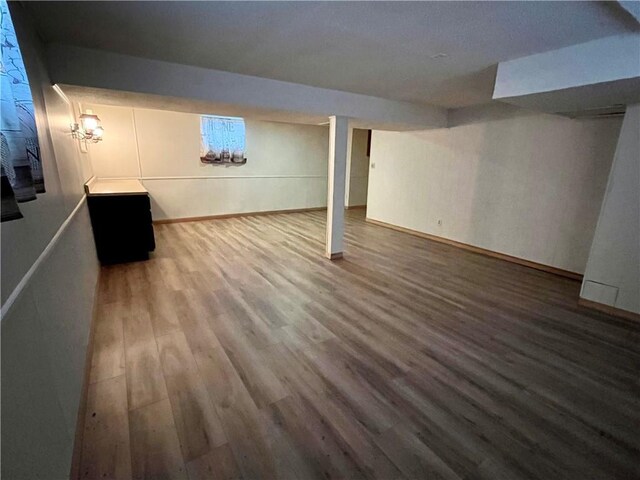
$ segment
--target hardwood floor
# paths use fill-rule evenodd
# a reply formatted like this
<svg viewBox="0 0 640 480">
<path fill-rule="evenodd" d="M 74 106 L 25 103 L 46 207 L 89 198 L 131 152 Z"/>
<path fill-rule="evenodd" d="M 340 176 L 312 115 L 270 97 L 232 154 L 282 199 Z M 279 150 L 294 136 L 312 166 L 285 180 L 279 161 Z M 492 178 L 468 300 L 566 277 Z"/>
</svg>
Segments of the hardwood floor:
<svg viewBox="0 0 640 480">
<path fill-rule="evenodd" d="M 156 229 L 158 249 L 151 261 L 103 268 L 80 472 L 81 478 L 343 479 L 593 479 L 640 478 L 640 324 L 577 307 L 579 282 L 365 223 L 363 211 L 347 211 L 345 260 L 332 262 L 323 258 L 325 211 L 159 225 Z"/>
</svg>

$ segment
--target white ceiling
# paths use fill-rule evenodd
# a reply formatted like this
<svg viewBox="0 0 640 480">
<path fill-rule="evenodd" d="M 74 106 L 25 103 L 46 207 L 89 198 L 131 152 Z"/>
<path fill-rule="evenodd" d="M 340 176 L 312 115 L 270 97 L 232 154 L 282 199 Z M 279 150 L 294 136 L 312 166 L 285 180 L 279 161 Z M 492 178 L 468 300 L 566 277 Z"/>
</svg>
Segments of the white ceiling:
<svg viewBox="0 0 640 480">
<path fill-rule="evenodd" d="M 45 42 L 57 42 L 191 65 L 400 100 L 429 103 L 446 107 L 461 107 L 490 101 L 498 62 L 638 29 L 638 23 L 615 2 L 531 2 L 94 2 L 26 2 Z M 442 52 L 448 56 L 434 58 Z"/>
</svg>

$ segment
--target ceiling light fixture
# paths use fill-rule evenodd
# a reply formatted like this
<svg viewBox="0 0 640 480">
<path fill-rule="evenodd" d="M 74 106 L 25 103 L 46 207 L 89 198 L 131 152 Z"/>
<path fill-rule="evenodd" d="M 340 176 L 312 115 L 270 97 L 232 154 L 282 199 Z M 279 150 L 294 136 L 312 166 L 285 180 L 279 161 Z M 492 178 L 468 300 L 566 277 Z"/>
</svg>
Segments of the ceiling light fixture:
<svg viewBox="0 0 640 480">
<path fill-rule="evenodd" d="M 444 58 L 448 57 L 448 54 L 444 53 L 436 53 L 438 54 L 431 55 L 430 58 L 433 59 Z"/>
</svg>

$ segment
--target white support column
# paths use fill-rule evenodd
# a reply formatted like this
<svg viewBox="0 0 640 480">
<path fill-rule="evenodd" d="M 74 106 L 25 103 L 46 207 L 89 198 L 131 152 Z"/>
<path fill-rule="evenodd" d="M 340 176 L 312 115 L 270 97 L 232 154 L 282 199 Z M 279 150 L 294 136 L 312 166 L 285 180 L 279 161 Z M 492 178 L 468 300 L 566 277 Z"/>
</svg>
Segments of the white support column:
<svg viewBox="0 0 640 480">
<path fill-rule="evenodd" d="M 353 128 L 349 126 L 347 150 L 346 170 L 345 177 L 345 208 L 348 208 L 350 204 L 350 180 L 351 174 L 352 154 L 352 150 Z"/>
<path fill-rule="evenodd" d="M 344 242 L 344 221 L 346 174 L 346 166 L 349 150 L 351 133 L 348 118 L 343 116 L 331 116 L 330 121 L 329 155 L 328 162 L 328 187 L 327 210 L 326 239 L 326 248 L 325 255 L 332 260 L 342 258 Z"/>
</svg>

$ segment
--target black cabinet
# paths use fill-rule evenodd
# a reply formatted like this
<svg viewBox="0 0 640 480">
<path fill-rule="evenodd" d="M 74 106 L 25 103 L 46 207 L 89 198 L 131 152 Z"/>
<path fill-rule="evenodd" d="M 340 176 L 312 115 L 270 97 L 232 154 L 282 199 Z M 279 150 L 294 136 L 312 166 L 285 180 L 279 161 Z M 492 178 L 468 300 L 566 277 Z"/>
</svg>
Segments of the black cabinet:
<svg viewBox="0 0 640 480">
<path fill-rule="evenodd" d="M 102 264 L 109 264 L 145 260 L 149 259 L 149 252 L 155 250 L 155 242 L 148 194 L 136 194 L 134 195 L 104 195 L 88 196 L 88 204 L 98 257 Z"/>
</svg>

